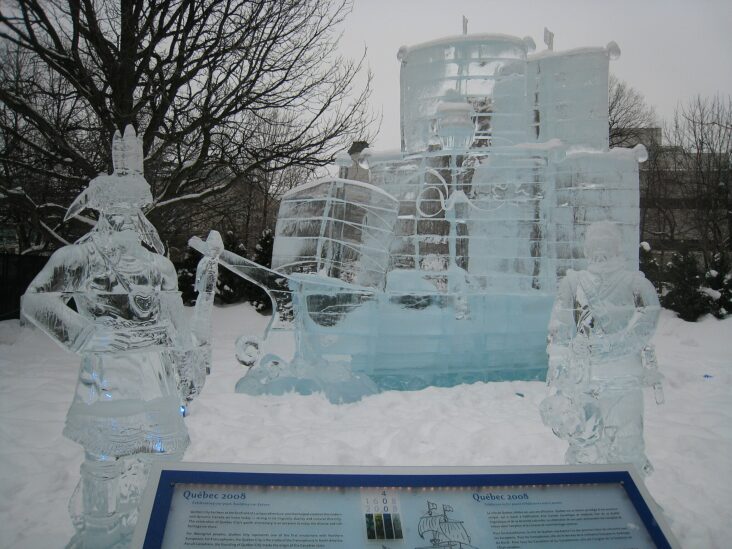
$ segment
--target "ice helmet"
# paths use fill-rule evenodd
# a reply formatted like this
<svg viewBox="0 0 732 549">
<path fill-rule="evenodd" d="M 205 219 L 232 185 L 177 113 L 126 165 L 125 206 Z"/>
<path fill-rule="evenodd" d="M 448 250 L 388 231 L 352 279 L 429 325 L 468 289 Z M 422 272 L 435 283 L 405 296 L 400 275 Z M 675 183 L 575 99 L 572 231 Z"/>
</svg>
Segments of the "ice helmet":
<svg viewBox="0 0 732 549">
<path fill-rule="evenodd" d="M 116 129 L 112 142 L 113 174 L 102 173 L 92 180 L 89 185 L 72 203 L 68 209 L 64 218 L 65 221 L 77 215 L 87 207 L 98 211 L 102 214 L 110 212 L 123 212 L 132 218 L 136 229 L 145 243 L 159 253 L 164 253 L 164 247 L 155 228 L 147 219 L 142 211 L 143 207 L 153 202 L 150 187 L 143 174 L 143 157 L 142 144 L 132 125 L 127 125 L 123 135 Z"/>
<path fill-rule="evenodd" d="M 68 209 L 64 219 L 67 220 L 81 212 L 86 208 L 91 208 L 101 212 L 111 208 L 118 209 L 129 208 L 140 209 L 153 201 L 149 185 L 143 175 L 143 160 L 142 145 L 132 125 L 127 125 L 122 136 L 118 129 L 113 136 L 112 147 L 113 173 L 109 174 L 102 173 L 92 180 L 89 185 L 73 202 Z"/>
</svg>

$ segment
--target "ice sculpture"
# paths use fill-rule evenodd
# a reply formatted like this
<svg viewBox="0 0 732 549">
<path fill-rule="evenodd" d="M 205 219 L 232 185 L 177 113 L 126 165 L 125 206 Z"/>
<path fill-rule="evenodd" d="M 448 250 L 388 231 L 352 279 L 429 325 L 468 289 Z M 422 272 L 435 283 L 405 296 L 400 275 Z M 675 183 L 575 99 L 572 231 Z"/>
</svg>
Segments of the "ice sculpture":
<svg viewBox="0 0 732 549">
<path fill-rule="evenodd" d="M 280 394 L 290 391 L 306 394 L 322 392 L 333 402 L 350 402 L 378 391 L 376 384 L 365 375 L 353 372 L 346 357 L 340 360 L 336 357 L 322 358 L 318 347 L 328 342 L 322 339 L 315 341 L 307 335 L 312 325 L 329 327 L 341 324 L 344 319 L 376 297 L 376 290 L 382 288 L 389 261 L 388 236 L 396 220 L 398 205 L 395 199 L 383 191 L 365 183 L 335 179 L 311 183 L 293 191 L 281 208 L 278 223 L 280 238 L 279 249 L 273 253 L 273 271 L 228 251 L 223 251 L 218 259 L 222 265 L 266 290 L 273 302 L 273 315 L 268 332 L 295 331 L 295 352 L 292 358 L 268 354 L 255 364 L 261 350 L 258 338 L 242 338 L 238 344 L 237 355 L 242 363 L 254 366 L 236 386 L 238 392 L 253 394 Z M 207 244 L 195 237 L 189 242 L 192 247 L 205 254 L 209 253 Z M 357 338 L 361 325 L 356 324 L 352 335 Z"/>
<path fill-rule="evenodd" d="M 589 263 L 587 270 L 570 270 L 560 283 L 549 326 L 549 368 L 547 383 L 553 393 L 542 402 L 540 408 L 543 421 L 561 438 L 570 442 L 565 461 L 569 463 L 631 463 L 647 475 L 653 470 L 644 452 L 643 427 L 643 386 L 656 386 L 658 392 L 660 380 L 652 347 L 649 342 L 655 330 L 660 308 L 656 290 L 637 269 L 627 269 L 621 255 L 621 235 L 616 225 L 608 222 L 591 224 L 586 233 L 584 251 Z"/>
<path fill-rule="evenodd" d="M 99 211 L 99 220 L 87 235 L 55 252 L 27 290 L 22 303 L 23 316 L 64 347 L 81 355 L 81 366 L 75 394 L 66 419 L 64 435 L 85 447 L 85 461 L 81 467 L 81 479 L 69 507 L 77 533 L 71 545 L 83 547 L 109 547 L 126 544 L 136 521 L 137 503 L 146 481 L 148 464 L 154 459 L 180 459 L 189 441 L 183 418 L 185 403 L 201 390 L 210 353 L 208 325 L 213 297 L 211 279 L 217 276 L 216 250 L 222 248 L 217 232 L 209 238 L 212 253 L 199 264 L 199 295 L 191 331 L 177 287 L 177 274 L 171 262 L 161 254 L 164 248 L 158 234 L 140 209 L 153 201 L 143 171 L 141 143 L 130 125 L 121 136 L 118 130 L 113 139 L 112 151 L 114 171 L 111 175 L 100 174 L 70 206 L 67 219 L 87 207 Z"/>
<path fill-rule="evenodd" d="M 445 386 L 481 380 L 544 379 L 546 372 L 546 329 L 557 285 L 568 269 L 582 269 L 586 264 L 581 245 L 587 225 L 606 219 L 617 223 L 622 235 L 622 254 L 631 266 L 637 265 L 639 209 L 638 162 L 645 159 L 644 148 L 608 150 L 608 62 L 620 53 L 617 46 L 531 53 L 534 40 L 488 33 L 445 38 L 400 49 L 402 150 L 380 152 L 356 147 L 336 158 L 341 174 L 361 178 L 368 169 L 369 183 L 331 178 L 293 189 L 282 198 L 275 237 L 272 268 L 286 283 L 291 296 L 288 328 L 296 331 L 299 364 L 347 367 L 357 376 L 367 376 L 381 389 L 416 389 L 431 385 Z M 274 382 L 261 371 L 268 368 L 260 359 L 240 385 L 242 391 L 267 392 Z M 243 339 L 244 362 L 256 363 L 256 347 L 264 354 L 267 341 L 250 345 Z M 283 361 L 262 360 L 279 367 L 290 358 Z M 284 326 L 274 322 L 272 334 Z"/>
</svg>

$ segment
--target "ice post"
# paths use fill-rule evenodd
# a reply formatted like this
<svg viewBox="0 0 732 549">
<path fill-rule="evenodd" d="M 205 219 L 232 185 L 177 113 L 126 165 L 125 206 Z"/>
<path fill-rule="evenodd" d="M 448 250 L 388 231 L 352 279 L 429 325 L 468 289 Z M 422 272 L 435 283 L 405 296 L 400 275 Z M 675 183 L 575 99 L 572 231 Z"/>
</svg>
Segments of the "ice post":
<svg viewBox="0 0 732 549">
<path fill-rule="evenodd" d="M 98 175 L 70 206 L 67 219 L 88 207 L 99 211 L 99 219 L 91 231 L 74 244 L 58 249 L 27 289 L 22 302 L 22 315 L 68 350 L 81 354 L 81 367 L 74 397 L 67 415 L 64 435 L 83 446 L 86 458 L 81 467 L 81 479 L 68 507 L 77 532 L 70 547 L 125 547 L 134 529 L 139 499 L 146 482 L 149 463 L 155 459 L 180 460 L 189 440 L 183 417 L 186 403 L 200 391 L 205 381 L 211 339 L 204 327 L 209 323 L 212 299 L 211 279 L 216 277 L 215 253 L 202 259 L 199 268 L 199 295 L 191 332 L 177 286 L 177 274 L 171 262 L 162 255 L 163 245 L 154 227 L 146 218 L 141 209 L 152 202 L 149 186 L 143 176 L 142 146 L 131 125 L 126 127 L 123 137 L 117 130 L 112 142 L 113 173 Z M 215 250 L 218 233 L 211 232 L 211 248 Z"/>
<path fill-rule="evenodd" d="M 275 316 L 265 339 L 245 338 L 239 354 L 250 368 L 236 390 L 254 394 L 323 388 L 335 402 L 369 393 L 363 381 L 369 379 L 380 390 L 404 390 L 482 381 L 545 379 L 546 373 L 546 330 L 557 286 L 568 269 L 583 269 L 588 264 L 581 248 L 586 228 L 595 221 L 613 221 L 623 236 L 620 254 L 631 268 L 637 267 L 639 211 L 638 162 L 645 160 L 645 149 L 608 149 L 608 63 L 621 53 L 616 45 L 534 53 L 534 40 L 498 34 L 465 34 L 400 48 L 397 56 L 400 64 L 401 150 L 391 151 L 360 150 L 338 155 L 339 176 L 297 186 L 282 197 L 277 221 L 271 271 L 224 251 L 222 263 L 266 287 L 275 306 Z M 267 343 L 282 330 L 295 331 L 296 357 L 267 356 Z M 316 377 L 339 371 L 337 387 L 326 379 L 297 383 L 298 376 Z M 347 392 L 349 378 L 359 385 Z"/>
<path fill-rule="evenodd" d="M 645 455 L 643 435 L 643 387 L 657 385 L 660 381 L 652 348 L 649 342 L 655 330 L 660 308 L 655 288 L 639 271 L 627 268 L 621 256 L 621 235 L 616 225 L 608 222 L 591 224 L 586 234 L 584 252 L 589 261 L 587 269 L 578 271 L 570 270 L 560 283 L 549 326 L 549 368 L 547 383 L 552 392 L 540 405 L 542 420 L 561 438 L 570 442 L 565 461 L 571 464 L 596 463 L 632 463 L 645 475 L 653 470 Z"/>
</svg>

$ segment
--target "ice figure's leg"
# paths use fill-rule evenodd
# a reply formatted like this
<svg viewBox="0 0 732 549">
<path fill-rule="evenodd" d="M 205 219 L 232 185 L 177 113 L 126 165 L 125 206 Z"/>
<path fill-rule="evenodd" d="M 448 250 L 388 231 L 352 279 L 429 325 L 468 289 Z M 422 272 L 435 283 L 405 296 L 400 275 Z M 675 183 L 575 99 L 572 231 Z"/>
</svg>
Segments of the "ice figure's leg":
<svg viewBox="0 0 732 549">
<path fill-rule="evenodd" d="M 604 463 L 602 447 L 604 443 L 603 436 L 605 429 L 601 406 L 592 392 L 575 394 L 573 400 L 573 413 L 576 414 L 574 428 L 568 435 L 569 447 L 565 455 L 566 462 L 570 464 L 581 464 Z"/>
<path fill-rule="evenodd" d="M 557 436 L 568 441 L 569 446 L 565 456 L 566 463 L 571 464 L 603 463 L 603 455 L 601 451 L 604 428 L 602 413 L 597 400 L 592 393 L 585 393 L 579 392 L 568 395 L 559 392 L 543 400 L 540 407 L 543 422 L 552 429 Z"/>
<path fill-rule="evenodd" d="M 607 445 L 607 451 L 606 461 L 612 463 L 633 463 L 642 474 L 650 474 L 653 469 L 645 454 L 645 448 L 643 434 L 643 396 L 641 387 L 629 389 L 625 386 L 624 388 L 608 390 L 602 399 L 603 414 L 605 418 Z"/>
<path fill-rule="evenodd" d="M 603 463 L 600 453 L 597 443 L 586 445 L 579 444 L 573 440 L 570 440 L 569 448 L 565 454 L 565 462 L 569 464 L 588 464 Z"/>
<path fill-rule="evenodd" d="M 138 519 L 139 507 L 149 476 L 151 465 L 154 461 L 181 461 L 184 451 L 169 453 L 141 453 L 122 459 L 123 465 L 120 481 L 117 507 L 120 529 L 125 539 L 129 540 L 133 533 Z"/>
<path fill-rule="evenodd" d="M 599 432 L 599 436 L 590 439 L 580 436 L 570 437 L 568 450 L 565 455 L 565 461 L 569 464 L 592 464 L 604 462 L 602 450 L 602 434 L 604 430 L 600 422 Z M 592 420 L 597 422 L 597 417 Z"/>
<path fill-rule="evenodd" d="M 577 464 L 606 463 L 633 463 L 642 474 L 650 474 L 652 467 L 646 456 L 644 447 L 642 414 L 643 408 L 642 392 L 640 388 L 624 387 L 606 387 L 597 395 L 596 404 L 597 415 L 601 416 L 599 437 L 587 438 L 583 436 L 573 436 L 569 438 L 569 448 L 565 457 L 567 463 Z M 588 418 L 594 414 L 588 414 Z"/>
<path fill-rule="evenodd" d="M 87 453 L 86 458 L 80 469 L 81 479 L 70 502 L 69 509 L 77 533 L 69 545 L 70 547 L 93 548 L 104 548 L 111 547 L 123 540 L 123 534 L 121 530 L 118 515 L 119 484 L 123 465 L 121 461 L 113 457 Z"/>
<path fill-rule="evenodd" d="M 120 486 L 118 504 L 118 511 L 120 526 L 125 535 L 132 535 L 138 516 L 138 508 L 146 485 L 149 472 L 149 462 L 142 457 L 146 454 L 138 454 L 124 459 Z"/>
<path fill-rule="evenodd" d="M 69 511 L 77 533 L 67 547 L 88 549 L 121 547 L 127 547 L 137 522 L 139 505 L 147 482 L 151 463 L 156 460 L 176 461 L 181 459 L 183 451 L 169 454 L 139 454 L 118 458 L 87 453 L 85 462 L 81 465 L 81 479 L 69 503 Z"/>
</svg>

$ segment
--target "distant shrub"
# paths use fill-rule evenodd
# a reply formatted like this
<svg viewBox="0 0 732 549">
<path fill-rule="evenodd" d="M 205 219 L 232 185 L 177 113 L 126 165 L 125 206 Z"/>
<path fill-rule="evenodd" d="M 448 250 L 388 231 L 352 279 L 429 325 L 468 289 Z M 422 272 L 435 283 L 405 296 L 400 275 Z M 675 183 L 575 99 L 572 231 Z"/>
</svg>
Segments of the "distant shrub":
<svg viewBox="0 0 732 549">
<path fill-rule="evenodd" d="M 704 277 L 704 286 L 701 290 L 710 298 L 711 302 L 710 312 L 717 318 L 724 318 L 732 312 L 732 271 L 728 257 L 723 253 L 719 252 L 714 255 L 712 262 Z"/>
<path fill-rule="evenodd" d="M 269 229 L 265 229 L 262 233 L 255 247 L 255 251 L 253 261 L 268 268 L 271 268 L 273 250 L 274 238 L 273 232 Z M 253 286 L 251 292 L 249 299 L 250 302 L 259 313 L 266 314 L 270 313 L 272 309 L 272 304 L 270 299 L 266 292 L 259 287 Z"/>
<path fill-rule="evenodd" d="M 233 304 L 248 300 L 251 290 L 252 284 L 224 267 L 219 267 L 218 274 L 216 292 L 216 303 L 221 304 Z M 243 257 L 247 257 L 247 250 L 245 244 L 230 230 L 223 232 L 222 237 L 225 249 Z"/>
<path fill-rule="evenodd" d="M 667 290 L 663 292 L 660 298 L 661 303 L 664 307 L 674 311 L 681 319 L 693 322 L 703 315 L 711 311 L 712 299 L 702 289 L 704 280 L 698 267 L 696 259 L 689 253 L 683 253 L 673 255 L 664 272 L 664 279 Z"/>
<path fill-rule="evenodd" d="M 722 252 L 715 254 L 712 263 L 707 271 L 703 272 L 694 256 L 689 253 L 674 254 L 668 263 L 661 265 L 653 254 L 648 243 L 641 243 L 639 254 L 639 268 L 656 287 L 662 306 L 677 313 L 680 318 L 693 322 L 705 314 L 711 314 L 720 319 L 732 314 L 732 268 L 728 254 Z"/>
<path fill-rule="evenodd" d="M 639 269 L 643 272 L 645 276 L 654 286 L 659 294 L 662 292 L 662 270 L 657 260 L 653 254 L 650 245 L 645 242 L 641 242 L 639 249 Z"/>
<path fill-rule="evenodd" d="M 197 265 L 201 257 L 199 253 L 189 249 L 185 253 L 183 260 L 175 264 L 178 280 L 178 286 L 183 302 L 187 306 L 191 306 L 195 304 L 197 294 L 194 288 Z"/>
</svg>

